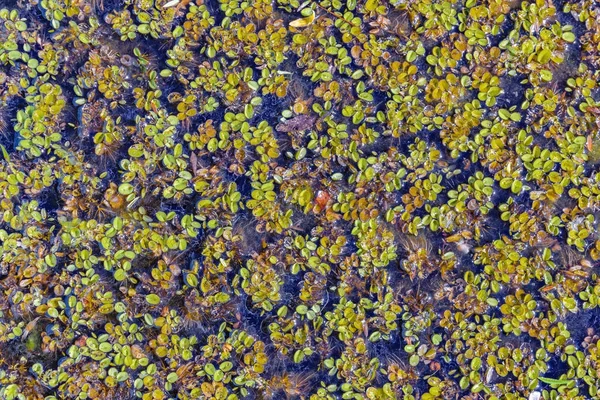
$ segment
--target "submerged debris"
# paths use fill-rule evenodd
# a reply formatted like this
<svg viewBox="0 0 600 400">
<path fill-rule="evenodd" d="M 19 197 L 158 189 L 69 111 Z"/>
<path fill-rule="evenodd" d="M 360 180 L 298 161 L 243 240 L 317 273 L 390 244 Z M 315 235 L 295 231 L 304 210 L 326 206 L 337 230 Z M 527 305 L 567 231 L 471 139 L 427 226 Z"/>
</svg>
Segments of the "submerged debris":
<svg viewBox="0 0 600 400">
<path fill-rule="evenodd" d="M 316 116 L 303 115 L 299 115 L 278 124 L 275 129 L 280 132 L 285 132 L 285 133 L 297 131 L 304 131 L 310 129 L 313 125 L 316 119 Z"/>
</svg>

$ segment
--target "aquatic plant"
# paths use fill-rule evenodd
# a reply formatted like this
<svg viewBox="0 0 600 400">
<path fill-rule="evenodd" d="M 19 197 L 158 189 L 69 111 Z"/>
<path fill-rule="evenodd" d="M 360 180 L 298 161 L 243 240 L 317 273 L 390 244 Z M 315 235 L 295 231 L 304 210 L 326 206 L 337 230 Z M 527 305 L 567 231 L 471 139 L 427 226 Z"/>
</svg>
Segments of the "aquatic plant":
<svg viewBox="0 0 600 400">
<path fill-rule="evenodd" d="M 591 0 L 417 0 L 277 1 L 204 0 L 22 0 L 0 10 L 0 397 L 4 399 L 273 399 L 284 398 L 317 399 L 596 399 L 599 379 L 597 322 L 600 302 L 598 212 L 600 208 L 600 92 L 600 6 Z"/>
</svg>

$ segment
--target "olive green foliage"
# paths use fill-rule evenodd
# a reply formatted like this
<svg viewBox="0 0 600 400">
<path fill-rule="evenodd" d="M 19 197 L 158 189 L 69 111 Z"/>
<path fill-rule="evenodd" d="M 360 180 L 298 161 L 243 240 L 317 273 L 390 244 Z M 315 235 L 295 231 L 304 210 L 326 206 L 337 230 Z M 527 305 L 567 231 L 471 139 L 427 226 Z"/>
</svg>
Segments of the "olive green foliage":
<svg viewBox="0 0 600 400">
<path fill-rule="evenodd" d="M 256 0 L 18 0 L 0 8 L 0 398 L 5 399 L 404 399 L 597 399 L 600 380 L 600 339 L 594 331 L 600 316 L 600 236 L 598 229 L 600 202 L 600 4 L 594 0 Z"/>
</svg>

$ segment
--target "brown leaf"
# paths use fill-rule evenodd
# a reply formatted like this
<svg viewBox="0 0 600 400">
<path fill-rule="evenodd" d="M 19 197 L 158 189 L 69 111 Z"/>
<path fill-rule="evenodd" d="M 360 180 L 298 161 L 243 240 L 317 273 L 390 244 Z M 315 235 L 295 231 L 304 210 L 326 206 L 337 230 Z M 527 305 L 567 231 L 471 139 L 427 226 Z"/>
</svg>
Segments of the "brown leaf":
<svg viewBox="0 0 600 400">
<path fill-rule="evenodd" d="M 299 115 L 279 124 L 276 126 L 276 130 L 281 132 L 285 132 L 300 131 L 310 129 L 315 121 L 317 117 L 306 115 Z"/>
<path fill-rule="evenodd" d="M 192 152 L 190 158 L 190 162 L 192 170 L 194 176 L 197 176 L 197 167 L 198 159 L 195 153 L 196 152 Z"/>
</svg>

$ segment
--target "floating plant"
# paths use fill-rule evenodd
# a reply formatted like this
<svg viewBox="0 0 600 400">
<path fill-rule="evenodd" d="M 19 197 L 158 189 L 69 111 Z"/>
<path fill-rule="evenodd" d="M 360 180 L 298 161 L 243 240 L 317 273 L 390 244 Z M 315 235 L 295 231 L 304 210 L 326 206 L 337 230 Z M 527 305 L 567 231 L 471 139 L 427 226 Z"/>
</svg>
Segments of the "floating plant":
<svg viewBox="0 0 600 400">
<path fill-rule="evenodd" d="M 600 212 L 600 4 L 593 0 L 309 0 L 25 0 L 0 4 L 0 399 L 404 399 L 595 399 L 600 385 L 600 355 L 596 325 L 600 319 Z"/>
</svg>

